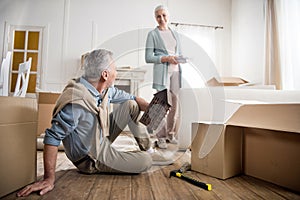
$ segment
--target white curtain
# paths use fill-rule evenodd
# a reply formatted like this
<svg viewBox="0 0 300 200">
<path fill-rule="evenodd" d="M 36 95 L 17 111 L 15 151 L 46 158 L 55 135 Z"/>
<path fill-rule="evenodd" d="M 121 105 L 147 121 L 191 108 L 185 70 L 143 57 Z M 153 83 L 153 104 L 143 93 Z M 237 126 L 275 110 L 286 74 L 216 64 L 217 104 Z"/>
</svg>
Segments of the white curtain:
<svg viewBox="0 0 300 200">
<path fill-rule="evenodd" d="M 299 79 L 300 71 L 300 0 L 267 0 L 266 3 L 266 48 L 266 65 L 265 84 L 272 83 L 276 85 L 277 89 L 290 90 L 300 89 L 300 77 Z"/>
<path fill-rule="evenodd" d="M 300 28 L 300 0 L 276 0 L 275 6 L 278 18 L 278 27 L 279 45 L 281 50 L 280 55 L 281 59 L 280 60 L 282 68 L 281 73 L 282 71 L 282 89 L 291 90 L 296 89 L 300 89 Z"/>
</svg>

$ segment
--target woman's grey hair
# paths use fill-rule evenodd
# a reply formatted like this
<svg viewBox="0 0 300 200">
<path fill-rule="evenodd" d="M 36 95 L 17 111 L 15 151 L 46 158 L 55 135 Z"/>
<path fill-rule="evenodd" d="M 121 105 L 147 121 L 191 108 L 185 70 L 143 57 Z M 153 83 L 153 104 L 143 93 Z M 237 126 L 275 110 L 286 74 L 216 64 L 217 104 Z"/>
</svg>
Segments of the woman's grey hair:
<svg viewBox="0 0 300 200">
<path fill-rule="evenodd" d="M 156 12 L 160 10 L 164 10 L 168 13 L 169 13 L 168 8 L 166 6 L 162 5 L 159 5 L 155 8 L 154 13 L 155 17 L 156 16 Z"/>
<path fill-rule="evenodd" d="M 113 53 L 111 51 L 103 49 L 97 49 L 87 54 L 84 58 L 83 64 L 84 70 L 84 77 L 88 80 L 94 81 L 98 81 L 101 77 L 101 74 L 103 71 L 108 69 L 112 61 L 112 57 Z"/>
</svg>

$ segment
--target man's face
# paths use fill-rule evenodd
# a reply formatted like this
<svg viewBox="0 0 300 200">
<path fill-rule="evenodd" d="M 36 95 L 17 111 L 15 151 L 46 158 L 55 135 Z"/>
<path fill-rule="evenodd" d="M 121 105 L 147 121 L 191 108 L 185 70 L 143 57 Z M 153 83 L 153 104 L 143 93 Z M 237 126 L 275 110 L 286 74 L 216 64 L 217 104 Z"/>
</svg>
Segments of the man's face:
<svg viewBox="0 0 300 200">
<path fill-rule="evenodd" d="M 108 69 L 107 68 L 108 73 L 108 77 L 107 82 L 108 87 L 109 87 L 113 85 L 117 75 L 116 67 L 115 63 L 111 58 L 111 63 Z"/>
</svg>

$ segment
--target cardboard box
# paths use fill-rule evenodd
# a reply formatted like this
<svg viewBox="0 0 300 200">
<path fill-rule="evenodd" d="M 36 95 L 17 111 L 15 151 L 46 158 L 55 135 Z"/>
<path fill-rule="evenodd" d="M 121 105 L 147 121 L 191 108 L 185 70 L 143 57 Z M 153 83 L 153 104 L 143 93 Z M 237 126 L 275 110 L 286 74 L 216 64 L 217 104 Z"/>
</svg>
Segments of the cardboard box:
<svg viewBox="0 0 300 200">
<path fill-rule="evenodd" d="M 211 79 L 207 81 L 207 86 L 238 86 L 243 84 L 247 84 L 249 82 L 241 78 L 237 77 L 214 77 L 212 78 Z"/>
<path fill-rule="evenodd" d="M 17 97 L 6 97 L 0 96 L 0 108 L 1 112 L 0 119 L 0 176 L 0 198 L 3 196 L 21 188 L 26 185 L 35 181 L 36 179 L 36 139 L 37 117 L 37 104 L 36 99 Z"/>
<path fill-rule="evenodd" d="M 244 152 L 243 156 L 244 168 L 244 173 L 251 176 L 265 180 L 290 189 L 299 192 L 300 190 L 300 134 L 295 132 L 277 131 L 271 130 L 248 128 L 244 128 Z"/>
<path fill-rule="evenodd" d="M 225 106 L 224 121 L 213 121 L 193 123 L 192 128 L 192 134 L 193 140 L 191 148 L 192 150 L 191 162 L 193 170 L 218 178 L 225 179 L 242 173 L 274 183 L 298 192 L 300 191 L 300 144 L 300 103 L 278 103 L 274 102 L 270 103 L 255 101 L 225 101 Z"/>
<path fill-rule="evenodd" d="M 225 179 L 242 173 L 242 138 L 241 129 L 230 126 L 227 127 L 221 124 L 194 123 L 192 126 L 192 130 L 195 135 L 191 147 L 192 154 L 191 158 L 191 162 L 192 170 L 196 171 L 218 178 Z"/>
<path fill-rule="evenodd" d="M 39 136 L 44 132 L 46 128 L 50 128 L 51 124 L 52 116 L 52 114 L 56 101 L 58 98 L 60 94 L 60 93 L 43 92 L 39 92 L 38 95 L 38 121 L 37 136 Z"/>
<path fill-rule="evenodd" d="M 241 87 L 208 87 L 206 88 L 185 88 L 181 89 L 179 93 L 180 113 L 178 136 L 179 148 L 184 150 L 190 147 L 192 139 L 191 129 L 191 125 L 193 122 L 208 121 L 213 121 L 224 122 L 224 115 L 229 108 L 230 104 L 225 105 L 225 100 L 250 100 L 253 102 L 257 101 L 261 102 L 272 103 L 300 103 L 300 91 L 288 91 L 268 89 L 244 89 Z"/>
</svg>

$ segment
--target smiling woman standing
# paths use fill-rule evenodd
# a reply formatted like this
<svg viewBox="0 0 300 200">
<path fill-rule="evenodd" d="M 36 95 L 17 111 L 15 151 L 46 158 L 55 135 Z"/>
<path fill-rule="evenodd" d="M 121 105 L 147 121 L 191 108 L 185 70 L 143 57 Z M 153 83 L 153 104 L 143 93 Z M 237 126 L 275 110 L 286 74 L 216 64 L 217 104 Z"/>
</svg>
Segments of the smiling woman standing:
<svg viewBox="0 0 300 200">
<path fill-rule="evenodd" d="M 178 117 L 177 115 L 178 105 L 177 99 L 178 97 L 179 88 L 181 88 L 181 83 L 182 79 L 180 62 L 181 54 L 181 45 L 179 39 L 178 33 L 173 30 L 168 26 L 169 18 L 169 13 L 167 8 L 163 5 L 159 5 L 154 9 L 155 18 L 158 24 L 158 26 L 149 32 L 147 38 L 146 44 L 145 59 L 147 63 L 153 63 L 153 88 L 160 91 L 166 88 L 170 91 L 172 98 L 172 106 L 170 111 L 167 117 L 165 125 L 156 134 L 158 139 L 157 144 L 159 148 L 166 149 L 167 147 L 167 141 L 177 144 L 176 122 Z"/>
</svg>

